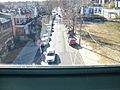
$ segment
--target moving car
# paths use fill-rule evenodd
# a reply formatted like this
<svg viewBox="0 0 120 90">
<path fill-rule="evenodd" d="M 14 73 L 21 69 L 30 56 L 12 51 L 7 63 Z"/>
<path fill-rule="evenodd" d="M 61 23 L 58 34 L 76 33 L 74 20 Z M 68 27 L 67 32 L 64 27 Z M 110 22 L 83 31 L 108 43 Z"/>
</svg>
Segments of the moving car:
<svg viewBox="0 0 120 90">
<path fill-rule="evenodd" d="M 45 62 L 47 63 L 51 63 L 55 61 L 55 55 L 56 57 L 55 50 L 51 48 L 48 48 L 46 53 L 45 54 L 45 59 L 46 57 Z"/>
</svg>

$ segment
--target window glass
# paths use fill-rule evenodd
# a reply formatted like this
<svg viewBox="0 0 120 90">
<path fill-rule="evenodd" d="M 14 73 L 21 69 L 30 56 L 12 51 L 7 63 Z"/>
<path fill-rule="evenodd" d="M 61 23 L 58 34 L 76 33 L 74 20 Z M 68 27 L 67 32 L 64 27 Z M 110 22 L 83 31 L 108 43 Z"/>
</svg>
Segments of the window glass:
<svg viewBox="0 0 120 90">
<path fill-rule="evenodd" d="M 32 65 L 32 64 L 36 65 L 45 66 L 45 65 L 50 66 L 54 65 L 57 66 L 74 66 L 105 65 L 120 65 L 120 0 L 1 0 L 0 3 L 0 65 Z"/>
</svg>

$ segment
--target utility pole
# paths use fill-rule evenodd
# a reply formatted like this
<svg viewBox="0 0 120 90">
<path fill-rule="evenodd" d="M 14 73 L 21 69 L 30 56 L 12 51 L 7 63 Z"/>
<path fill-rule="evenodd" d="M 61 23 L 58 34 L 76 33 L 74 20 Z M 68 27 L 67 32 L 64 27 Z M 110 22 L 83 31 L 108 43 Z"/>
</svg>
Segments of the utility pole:
<svg viewBox="0 0 120 90">
<path fill-rule="evenodd" d="M 73 14 L 73 28 L 75 34 L 75 27 L 77 23 L 78 13 L 78 5 L 74 2 L 75 5 L 73 11 L 74 9 Z"/>
<path fill-rule="evenodd" d="M 76 20 L 76 16 L 75 16 L 75 13 L 73 13 L 73 17 L 72 18 L 73 19 L 73 32 L 75 28 L 75 20 Z M 74 12 L 74 11 L 73 11 Z"/>
<path fill-rule="evenodd" d="M 80 16 L 80 31 L 79 36 L 80 34 L 79 41 L 79 46 L 81 44 L 81 40 L 82 38 L 81 34 L 82 30 L 82 23 L 83 21 L 81 15 Z"/>
</svg>

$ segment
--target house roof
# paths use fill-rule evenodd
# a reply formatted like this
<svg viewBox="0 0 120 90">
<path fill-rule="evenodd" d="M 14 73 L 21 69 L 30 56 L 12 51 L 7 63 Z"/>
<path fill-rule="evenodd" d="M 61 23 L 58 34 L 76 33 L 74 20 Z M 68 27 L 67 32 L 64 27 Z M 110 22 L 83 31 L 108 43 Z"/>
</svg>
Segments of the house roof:
<svg viewBox="0 0 120 90">
<path fill-rule="evenodd" d="M 9 19 L 4 18 L 0 17 L 0 23 L 4 23 L 10 21 Z"/>
</svg>

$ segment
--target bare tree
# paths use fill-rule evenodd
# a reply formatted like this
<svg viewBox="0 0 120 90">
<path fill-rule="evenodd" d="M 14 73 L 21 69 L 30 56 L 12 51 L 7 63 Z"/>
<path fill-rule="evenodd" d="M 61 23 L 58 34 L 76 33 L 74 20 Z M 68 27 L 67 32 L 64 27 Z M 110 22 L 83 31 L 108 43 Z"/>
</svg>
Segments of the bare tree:
<svg viewBox="0 0 120 90">
<path fill-rule="evenodd" d="M 76 21 L 77 23 L 77 18 L 81 19 L 80 9 L 82 6 L 90 4 L 90 0 L 60 0 L 61 6 L 65 11 L 66 14 L 65 14 L 67 18 L 68 22 L 67 24 L 72 26 L 72 27 L 75 32 Z M 79 45 L 81 41 L 81 33 L 82 29 L 81 31 L 82 27 L 82 23 L 81 21 L 79 27 L 80 25 L 79 29 L 80 27 L 80 32 Z"/>
<path fill-rule="evenodd" d="M 59 6 L 60 7 L 64 10 L 64 14 L 63 12 L 64 15 L 63 15 L 66 19 L 67 23 L 66 21 L 66 24 L 72 27 L 74 32 L 75 32 L 76 23 L 78 18 L 80 19 L 81 15 L 80 14 L 80 9 L 82 6 L 90 4 L 90 1 L 92 0 L 47 0 L 45 6 L 48 8 L 46 8 L 48 13 L 50 14 L 51 12 L 54 8 Z M 82 25 L 80 22 L 80 34 L 81 32 Z M 81 41 L 80 39 L 79 42 Z M 80 38 L 81 40 L 81 37 Z"/>
<path fill-rule="evenodd" d="M 4 6 L 1 2 L 0 5 L 0 11 L 3 11 L 1 10 L 5 7 Z"/>
</svg>

